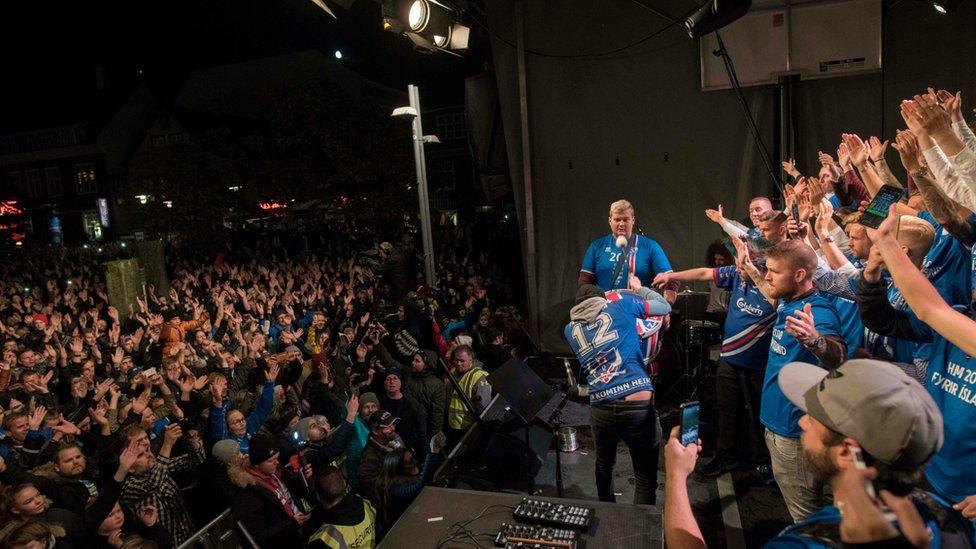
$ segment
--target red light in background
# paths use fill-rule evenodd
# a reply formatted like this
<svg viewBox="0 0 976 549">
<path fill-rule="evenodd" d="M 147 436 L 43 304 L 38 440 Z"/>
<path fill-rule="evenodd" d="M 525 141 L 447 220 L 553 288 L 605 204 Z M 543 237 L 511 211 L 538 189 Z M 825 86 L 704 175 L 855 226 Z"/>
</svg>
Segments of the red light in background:
<svg viewBox="0 0 976 549">
<path fill-rule="evenodd" d="M 17 200 L 10 200 L 6 201 L 0 202 L 0 216 L 5 215 L 19 215 L 23 213 L 22 209 L 17 207 Z"/>
</svg>

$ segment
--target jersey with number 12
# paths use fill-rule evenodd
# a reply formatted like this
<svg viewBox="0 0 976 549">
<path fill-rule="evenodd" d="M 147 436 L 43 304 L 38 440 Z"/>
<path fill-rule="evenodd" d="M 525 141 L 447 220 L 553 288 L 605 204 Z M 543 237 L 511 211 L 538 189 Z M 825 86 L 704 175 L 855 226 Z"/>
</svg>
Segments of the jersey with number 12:
<svg viewBox="0 0 976 549">
<path fill-rule="evenodd" d="M 578 358 L 588 383 L 591 403 L 620 399 L 632 393 L 652 389 L 651 381 L 644 367 L 646 351 L 639 330 L 639 320 L 649 318 L 649 304 L 631 291 L 608 292 L 606 305 L 593 322 L 571 321 L 564 329 L 565 337 Z"/>
</svg>

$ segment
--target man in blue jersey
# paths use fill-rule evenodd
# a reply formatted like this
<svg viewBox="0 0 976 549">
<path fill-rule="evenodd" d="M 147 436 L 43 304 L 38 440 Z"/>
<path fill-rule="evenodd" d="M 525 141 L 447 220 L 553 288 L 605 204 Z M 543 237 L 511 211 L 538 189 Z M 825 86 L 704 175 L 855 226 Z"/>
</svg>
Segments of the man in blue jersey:
<svg viewBox="0 0 976 549">
<path fill-rule="evenodd" d="M 932 399 L 920 385 L 892 364 L 874 360 L 851 360 L 831 373 L 811 364 L 792 363 L 783 368 L 778 381 L 783 392 L 804 414 L 800 421 L 802 451 L 818 479 L 832 487 L 834 505 L 825 506 L 795 525 L 791 525 L 764 546 L 768 548 L 795 547 L 823 548 L 844 546 L 907 547 L 973 547 L 973 525 L 937 495 L 914 488 L 923 468 L 943 442 L 942 416 Z M 687 496 L 686 477 L 694 467 L 698 445 L 681 446 L 677 439 L 671 439 L 665 448 L 666 488 L 665 536 L 668 546 L 677 549 L 704 547 L 704 540 L 693 517 Z M 885 517 L 881 505 L 892 510 L 896 523 Z M 857 454 L 869 469 L 860 470 Z M 869 494 L 867 482 L 876 494 Z"/>
<path fill-rule="evenodd" d="M 768 453 L 763 438 L 762 425 L 759 420 L 759 410 L 765 368 L 769 352 L 773 324 L 776 317 L 775 308 L 752 282 L 741 266 L 725 266 L 717 268 L 700 268 L 658 275 L 653 283 L 658 287 L 672 280 L 683 281 L 712 281 L 718 287 L 731 292 L 724 327 L 724 335 L 721 353 L 716 372 L 716 400 L 718 415 L 718 432 L 715 455 L 711 460 L 703 463 L 700 472 L 706 476 L 715 476 L 739 466 L 735 451 L 736 431 L 741 410 L 749 413 L 749 423 L 750 458 L 765 482 L 772 483 Z"/>
<path fill-rule="evenodd" d="M 794 521 L 799 521 L 823 505 L 823 484 L 811 475 L 799 441 L 801 432 L 798 422 L 803 413 L 784 396 L 778 385 L 779 371 L 789 362 L 800 361 L 820 364 L 828 368 L 836 368 L 844 360 L 847 350 L 843 337 L 841 321 L 833 304 L 813 288 L 812 277 L 818 262 L 816 254 L 807 244 L 798 240 L 786 240 L 769 249 L 766 255 L 766 271 L 767 297 L 779 300 L 764 379 L 759 417 L 766 428 L 765 436 L 775 478 Z"/>
<path fill-rule="evenodd" d="M 565 337 L 578 358 L 588 383 L 591 408 L 590 422 L 597 451 L 595 473 L 600 501 L 614 501 L 613 474 L 617 446 L 621 440 L 627 445 L 634 465 L 635 477 L 635 504 L 654 504 L 657 484 L 657 468 L 661 432 L 656 412 L 653 406 L 653 387 L 645 365 L 645 352 L 642 335 L 650 336 L 660 330 L 666 315 L 670 313 L 670 305 L 652 290 L 640 287 L 635 291 L 622 290 L 605 293 L 597 286 L 588 284 L 578 288 L 575 305 L 570 312 L 571 320 L 564 330 Z"/>
<path fill-rule="evenodd" d="M 664 251 L 656 241 L 634 233 L 635 213 L 633 206 L 627 200 L 619 200 L 611 204 L 609 222 L 611 234 L 592 241 L 585 252 L 578 280 L 578 286 L 594 284 L 606 291 L 617 289 L 635 289 L 641 286 L 648 286 L 657 274 L 673 271 L 671 265 Z M 670 303 L 675 303 L 677 284 L 664 290 L 664 296 Z"/>
<path fill-rule="evenodd" d="M 766 197 L 757 196 L 753 198 L 749 204 L 749 219 L 753 226 L 747 229 L 742 225 L 734 221 L 730 221 L 724 217 L 723 207 L 720 203 L 717 210 L 709 209 L 705 210 L 706 216 L 712 221 L 720 226 L 725 233 L 732 237 L 737 237 L 742 238 L 746 237 L 753 238 L 758 238 L 760 234 L 759 224 L 762 217 L 768 212 L 773 210 L 771 201 Z"/>
</svg>

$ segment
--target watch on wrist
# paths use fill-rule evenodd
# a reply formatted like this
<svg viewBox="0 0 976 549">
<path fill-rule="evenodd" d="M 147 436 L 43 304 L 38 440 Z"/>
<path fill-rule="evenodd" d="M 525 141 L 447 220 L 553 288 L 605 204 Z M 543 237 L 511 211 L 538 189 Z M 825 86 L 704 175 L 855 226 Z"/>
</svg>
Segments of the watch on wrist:
<svg viewBox="0 0 976 549">
<path fill-rule="evenodd" d="M 808 345 L 806 344 L 804 345 L 807 349 L 812 351 L 821 350 L 825 348 L 825 340 L 824 336 L 820 335 L 815 339 Z"/>
<path fill-rule="evenodd" d="M 911 173 L 912 177 L 917 179 L 918 178 L 926 176 L 929 174 L 929 170 L 927 166 L 922 166 L 918 169 Z"/>
<path fill-rule="evenodd" d="M 834 243 L 835 241 L 835 240 L 832 236 L 828 235 L 824 237 L 823 240 L 828 243 Z"/>
</svg>

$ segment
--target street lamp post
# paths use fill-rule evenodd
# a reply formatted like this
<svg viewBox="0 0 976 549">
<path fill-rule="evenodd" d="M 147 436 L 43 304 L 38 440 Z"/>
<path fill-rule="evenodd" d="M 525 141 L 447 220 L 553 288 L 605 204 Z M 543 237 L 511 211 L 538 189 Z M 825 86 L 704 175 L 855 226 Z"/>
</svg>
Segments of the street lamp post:
<svg viewBox="0 0 976 549">
<path fill-rule="evenodd" d="M 427 283 L 431 286 L 435 286 L 434 269 L 434 260 L 431 227 L 424 144 L 429 142 L 440 143 L 436 136 L 423 134 L 421 111 L 418 86 L 408 85 L 409 107 L 401 107 L 394 110 L 393 116 L 407 116 L 412 117 L 413 131 L 413 142 L 420 216 L 425 272 Z"/>
</svg>

